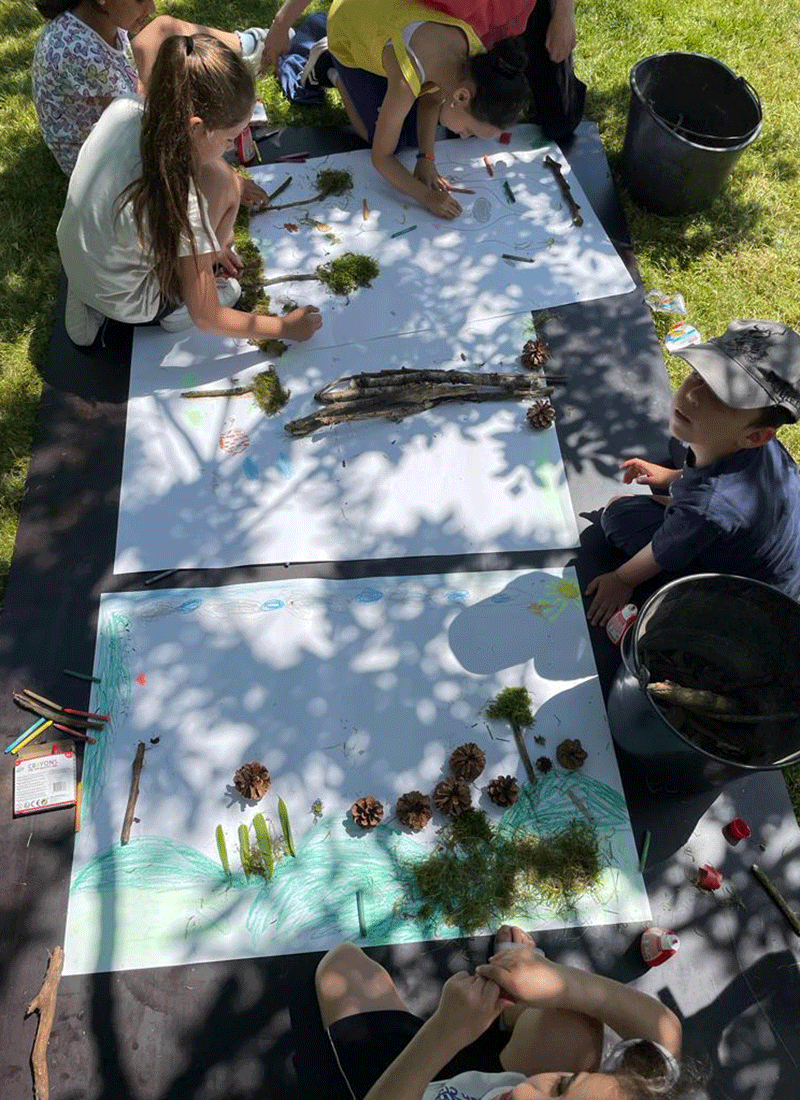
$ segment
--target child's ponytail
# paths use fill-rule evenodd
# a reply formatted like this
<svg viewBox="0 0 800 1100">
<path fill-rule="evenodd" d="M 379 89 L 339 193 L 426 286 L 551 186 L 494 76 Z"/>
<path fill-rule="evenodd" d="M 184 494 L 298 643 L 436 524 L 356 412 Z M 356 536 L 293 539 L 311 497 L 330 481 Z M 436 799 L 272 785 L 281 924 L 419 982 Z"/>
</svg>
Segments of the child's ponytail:
<svg viewBox="0 0 800 1100">
<path fill-rule="evenodd" d="M 46 19 L 51 20 L 64 13 L 77 7 L 81 0 L 35 0 L 35 5 L 40 14 Z"/>
<path fill-rule="evenodd" d="M 522 38 L 509 38 L 498 43 L 487 52 L 473 56 L 469 62 L 470 74 L 476 86 L 476 93 L 470 104 L 470 113 L 478 120 L 502 128 L 513 125 L 520 117 L 530 102 L 531 92 L 525 72 L 529 60 Z"/>
<path fill-rule="evenodd" d="M 149 240 L 163 301 L 174 305 L 181 300 L 178 266 L 181 239 L 188 239 L 195 255 L 195 242 L 188 215 L 190 181 L 197 187 L 190 118 L 199 117 L 208 131 L 215 131 L 245 124 L 255 96 L 254 78 L 240 56 L 217 39 L 207 34 L 172 36 L 163 42 L 152 70 L 142 119 L 141 144 L 142 176 L 122 194 L 121 203 L 131 201 L 140 239 Z"/>
</svg>

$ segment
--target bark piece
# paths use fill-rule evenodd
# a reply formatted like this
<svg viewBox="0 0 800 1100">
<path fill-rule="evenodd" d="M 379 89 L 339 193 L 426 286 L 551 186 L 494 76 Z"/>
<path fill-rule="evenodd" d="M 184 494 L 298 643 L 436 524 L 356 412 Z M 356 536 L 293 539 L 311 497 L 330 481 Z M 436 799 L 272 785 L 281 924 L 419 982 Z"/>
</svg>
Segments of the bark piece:
<svg viewBox="0 0 800 1100">
<path fill-rule="evenodd" d="M 356 824 L 365 829 L 375 828 L 383 818 L 384 808 L 381 802 L 371 795 L 367 795 L 355 801 L 351 807 L 351 814 Z"/>
<path fill-rule="evenodd" d="M 432 817 L 431 801 L 430 796 L 415 790 L 402 795 L 398 798 L 395 809 L 396 814 L 402 825 L 416 832 L 422 829 Z"/>
<path fill-rule="evenodd" d="M 26 1017 L 37 1011 L 39 1017 L 37 1030 L 32 1050 L 31 1059 L 35 1100 L 49 1100 L 49 1079 L 47 1061 L 47 1049 L 54 1019 L 58 990 L 64 962 L 64 948 L 58 945 L 49 958 L 45 976 L 39 991 L 26 1010 Z"/>
<path fill-rule="evenodd" d="M 464 780 L 456 778 L 442 780 L 434 789 L 434 803 L 437 810 L 449 816 L 458 816 L 471 807 L 471 793 L 468 785 Z"/>
<path fill-rule="evenodd" d="M 516 803 L 520 795 L 519 786 L 515 777 L 507 775 L 497 777 L 488 783 L 488 794 L 492 801 L 497 805 L 503 807 L 507 807 Z"/>
<path fill-rule="evenodd" d="M 271 777 L 267 767 L 257 761 L 251 761 L 240 766 L 234 774 L 233 781 L 236 790 L 244 797 L 251 800 L 259 800 L 269 791 L 271 784 Z"/>
<path fill-rule="evenodd" d="M 450 757 L 450 766 L 456 778 L 472 781 L 482 773 L 486 764 L 486 754 L 475 742 L 468 742 L 455 749 Z"/>
<path fill-rule="evenodd" d="M 578 739 L 566 739 L 557 746 L 556 757 L 559 765 L 568 770 L 577 770 L 581 768 L 588 754 Z"/>
</svg>

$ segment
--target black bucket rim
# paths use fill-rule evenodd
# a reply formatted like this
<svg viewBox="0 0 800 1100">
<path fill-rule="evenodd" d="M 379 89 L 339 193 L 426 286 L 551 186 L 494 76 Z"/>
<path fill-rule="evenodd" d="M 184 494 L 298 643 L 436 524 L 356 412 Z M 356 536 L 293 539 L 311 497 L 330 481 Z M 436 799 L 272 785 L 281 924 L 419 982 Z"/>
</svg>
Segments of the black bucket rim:
<svg viewBox="0 0 800 1100">
<path fill-rule="evenodd" d="M 731 152 L 743 151 L 757 139 L 763 127 L 763 110 L 759 95 L 746 78 L 736 73 L 728 66 L 717 58 L 697 52 L 676 50 L 648 55 L 635 63 L 631 68 L 629 79 L 632 94 L 651 119 L 666 133 L 687 145 L 704 151 Z M 746 135 L 728 138 L 696 134 L 695 137 L 706 137 L 712 144 L 690 139 L 682 132 L 671 125 L 655 111 L 644 95 L 636 80 L 637 70 L 647 63 L 669 57 L 684 57 L 709 61 L 727 72 L 733 79 L 750 97 L 757 109 L 758 121 Z"/>
<path fill-rule="evenodd" d="M 638 683 L 651 710 L 685 745 L 706 758 L 731 769 L 737 769 L 741 774 L 780 770 L 800 763 L 800 749 L 780 763 L 752 764 L 729 760 L 699 746 L 671 724 L 644 687 L 639 668 L 636 649 L 639 638 L 639 631 L 645 618 L 645 613 L 653 602 L 671 589 L 691 581 L 723 578 L 758 586 L 792 603 L 798 603 L 790 597 L 773 586 L 761 581 L 739 575 L 707 572 L 679 577 L 662 586 L 647 599 L 630 630 L 624 635 L 621 650 L 624 665 Z M 625 659 L 626 643 L 631 652 L 632 667 Z"/>
</svg>

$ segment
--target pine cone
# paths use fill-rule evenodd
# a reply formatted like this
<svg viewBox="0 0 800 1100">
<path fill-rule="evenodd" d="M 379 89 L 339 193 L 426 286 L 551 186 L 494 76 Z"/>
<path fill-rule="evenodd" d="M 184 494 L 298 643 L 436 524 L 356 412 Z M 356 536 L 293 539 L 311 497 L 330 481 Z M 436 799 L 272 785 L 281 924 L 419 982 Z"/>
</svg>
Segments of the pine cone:
<svg viewBox="0 0 800 1100">
<path fill-rule="evenodd" d="M 436 809 L 443 813 L 453 817 L 458 816 L 471 806 L 471 795 L 469 787 L 461 778 L 444 779 L 435 787 L 433 796 Z"/>
<path fill-rule="evenodd" d="M 456 778 L 470 781 L 475 779 L 483 772 L 486 762 L 485 752 L 475 743 L 470 742 L 457 747 L 450 756 L 450 766 Z"/>
<path fill-rule="evenodd" d="M 536 768 L 540 773 L 545 774 L 551 770 L 553 766 L 552 760 L 546 756 L 542 756 L 536 759 Z"/>
<path fill-rule="evenodd" d="M 233 781 L 236 790 L 244 797 L 251 800 L 259 800 L 267 793 L 271 785 L 271 778 L 268 769 L 258 761 L 253 761 L 241 765 L 234 774 Z"/>
<path fill-rule="evenodd" d="M 432 817 L 431 801 L 430 796 L 415 790 L 402 795 L 398 798 L 395 809 L 396 814 L 402 825 L 416 832 L 422 829 Z"/>
<path fill-rule="evenodd" d="M 384 810 L 382 803 L 370 794 L 355 801 L 351 807 L 351 814 L 355 823 L 365 829 L 369 829 L 378 825 L 382 819 Z"/>
<path fill-rule="evenodd" d="M 588 754 L 578 739 L 566 739 L 557 746 L 556 756 L 558 763 L 564 768 L 568 770 L 577 770 L 581 768 Z"/>
<path fill-rule="evenodd" d="M 500 776 L 492 780 L 488 785 L 488 792 L 489 796 L 494 803 L 499 806 L 504 807 L 513 805 L 518 800 L 520 791 L 517 781 L 513 776 L 508 775 L 506 776 Z"/>
<path fill-rule="evenodd" d="M 540 338 L 527 341 L 524 346 L 520 357 L 523 366 L 529 369 L 535 369 L 544 365 L 549 358 L 549 348 L 546 342 Z"/>
<path fill-rule="evenodd" d="M 555 408 L 547 398 L 542 398 L 534 401 L 528 410 L 527 415 L 528 422 L 534 430 L 543 430 L 547 428 L 554 422 L 555 416 Z"/>
</svg>

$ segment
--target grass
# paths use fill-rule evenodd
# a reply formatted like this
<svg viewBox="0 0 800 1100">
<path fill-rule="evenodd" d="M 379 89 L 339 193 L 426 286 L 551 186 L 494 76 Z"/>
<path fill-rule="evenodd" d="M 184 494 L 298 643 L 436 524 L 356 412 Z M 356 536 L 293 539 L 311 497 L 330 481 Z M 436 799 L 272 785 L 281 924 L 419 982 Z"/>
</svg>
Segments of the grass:
<svg viewBox="0 0 800 1100">
<path fill-rule="evenodd" d="M 629 1 L 580 5 L 576 68 L 589 87 L 586 117 L 597 122 L 613 168 L 621 151 L 629 100 L 628 75 L 633 62 L 651 53 L 680 48 L 718 57 L 756 86 L 764 107 L 765 125 L 760 139 L 738 162 L 724 192 L 707 211 L 691 217 L 657 218 L 638 209 L 622 194 L 645 286 L 685 294 L 690 320 L 705 337 L 719 333 L 735 317 L 770 317 L 800 328 L 800 185 L 797 166 L 800 149 L 800 84 L 795 77 L 800 37 L 795 0 L 696 0 L 692 5 L 676 5 L 673 0 L 640 0 L 633 17 Z M 30 95 L 29 72 L 33 46 L 42 24 L 30 0 L 4 0 L 0 12 L 0 207 L 6 244 L 0 255 L 0 595 L 9 569 L 40 389 L 39 369 L 46 353 L 59 272 L 54 233 L 66 191 L 64 179 L 40 138 Z M 265 24 L 277 10 L 277 0 L 161 0 L 159 11 L 227 28 Z M 284 101 L 270 77 L 259 88 L 272 120 L 313 124 L 346 121 L 333 96 L 326 108 L 294 109 Z M 800 458 L 800 426 L 783 429 L 780 436 L 795 456 Z M 800 770 L 786 772 L 796 809 L 800 810 Z M 671 382 L 678 383 L 686 372 L 681 360 L 666 360 Z"/>
</svg>

